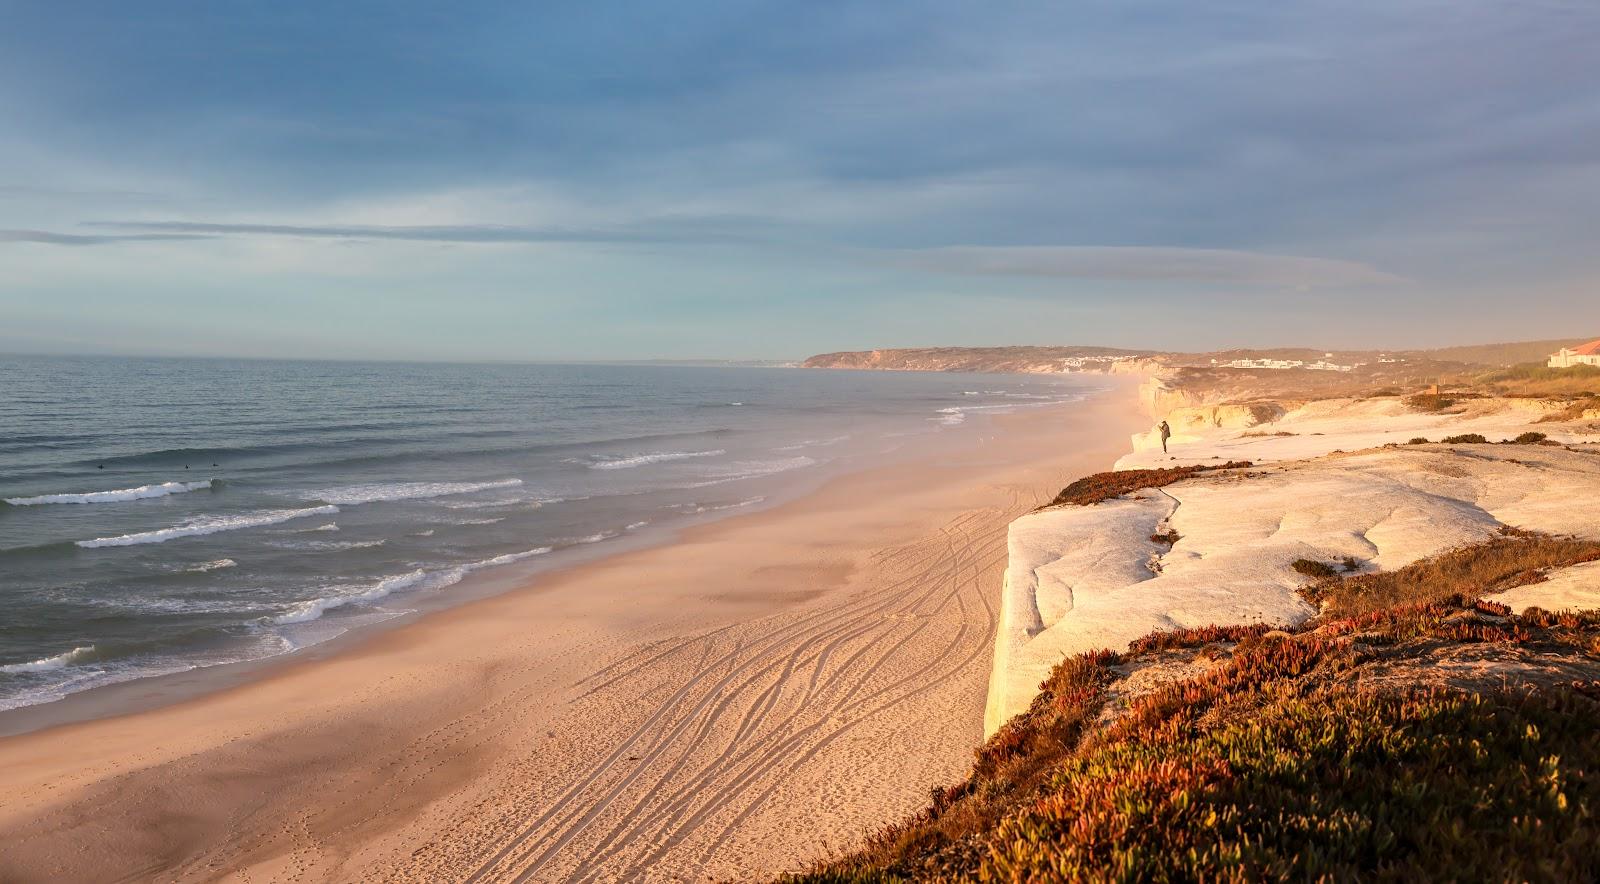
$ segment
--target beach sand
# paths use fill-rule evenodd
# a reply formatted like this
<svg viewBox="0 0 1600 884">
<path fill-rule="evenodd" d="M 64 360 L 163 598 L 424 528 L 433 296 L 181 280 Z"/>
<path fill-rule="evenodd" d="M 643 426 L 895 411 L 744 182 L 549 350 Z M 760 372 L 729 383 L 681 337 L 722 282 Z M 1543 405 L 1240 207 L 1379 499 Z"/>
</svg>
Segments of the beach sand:
<svg viewBox="0 0 1600 884">
<path fill-rule="evenodd" d="M 1089 404 L 1004 416 L 972 431 L 972 445 L 838 478 L 793 503 L 686 531 L 675 542 L 538 577 L 527 586 L 420 618 L 321 658 L 275 664 L 244 684 L 147 711 L 50 728 L 0 741 L 0 880 L 493 881 L 747 880 L 797 868 L 923 805 L 929 787 L 962 777 L 981 738 L 1008 523 L 1080 475 L 1109 468 L 1134 431 L 1148 428 L 1129 379 L 1111 379 L 1114 391 Z"/>
</svg>

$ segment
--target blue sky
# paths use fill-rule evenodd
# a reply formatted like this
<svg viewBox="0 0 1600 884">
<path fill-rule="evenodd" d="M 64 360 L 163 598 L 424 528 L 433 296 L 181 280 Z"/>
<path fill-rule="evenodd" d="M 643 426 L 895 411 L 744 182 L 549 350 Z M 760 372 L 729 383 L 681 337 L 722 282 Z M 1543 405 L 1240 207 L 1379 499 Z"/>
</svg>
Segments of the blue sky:
<svg viewBox="0 0 1600 884">
<path fill-rule="evenodd" d="M 0 350 L 446 359 L 793 357 L 824 350 L 940 344 L 1083 343 L 1192 349 L 1299 344 L 1330 347 L 1427 345 L 1600 334 L 1600 7 L 1590 2 L 971 2 L 109 3 L 7 2 L 0 45 Z"/>
</svg>

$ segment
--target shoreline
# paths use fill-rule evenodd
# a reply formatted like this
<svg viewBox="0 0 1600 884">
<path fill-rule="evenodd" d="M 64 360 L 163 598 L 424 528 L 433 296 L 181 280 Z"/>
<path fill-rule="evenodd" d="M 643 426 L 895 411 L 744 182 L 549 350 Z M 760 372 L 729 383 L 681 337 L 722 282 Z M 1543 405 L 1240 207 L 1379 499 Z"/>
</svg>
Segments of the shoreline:
<svg viewBox="0 0 1600 884">
<path fill-rule="evenodd" d="M 0 740 L 52 727 L 151 710 L 246 684 L 282 666 L 326 658 L 353 649 L 373 635 L 407 626 L 436 613 L 505 592 L 531 588 L 540 580 L 598 561 L 679 542 L 685 534 L 729 518 L 770 510 L 801 498 L 832 481 L 938 451 L 954 450 L 971 443 L 962 440 L 980 431 L 985 414 L 973 425 L 900 432 L 902 449 L 891 452 L 855 452 L 845 462 L 824 464 L 785 476 L 758 477 L 757 496 L 735 505 L 638 532 L 617 530 L 602 543 L 570 543 L 545 554 L 473 573 L 445 590 L 393 596 L 398 608 L 374 611 L 378 618 L 285 650 L 111 682 L 68 692 L 52 700 L 0 710 Z M 1037 403 L 1012 405 L 1010 415 L 1037 408 Z M 1109 392 L 1114 383 L 1101 390 L 1082 390 L 1087 398 Z M 1046 404 L 1046 410 L 1078 401 Z"/>
<path fill-rule="evenodd" d="M 271 662 L 242 683 L 145 711 L 63 725 L 0 740 L 0 786 L 15 798 L 0 814 L 17 880 L 114 872 L 203 881 L 238 873 L 335 879 L 359 869 L 446 879 L 496 880 L 519 869 L 555 879 L 577 874 L 768 874 L 805 862 L 916 805 L 926 787 L 961 771 L 980 737 L 1006 523 L 1078 473 L 1106 469 L 1144 422 L 1129 379 L 1107 378 L 1112 389 L 1072 408 L 991 417 L 968 446 L 836 477 L 775 507 L 685 529 L 662 544 L 540 574 L 515 589 L 430 612 L 318 654 Z M 784 800 L 815 793 L 829 810 L 826 827 L 797 833 Z M 92 832 L 104 855 L 127 857 L 113 869 L 73 848 Z M 885 759 L 884 745 L 908 745 Z"/>
</svg>

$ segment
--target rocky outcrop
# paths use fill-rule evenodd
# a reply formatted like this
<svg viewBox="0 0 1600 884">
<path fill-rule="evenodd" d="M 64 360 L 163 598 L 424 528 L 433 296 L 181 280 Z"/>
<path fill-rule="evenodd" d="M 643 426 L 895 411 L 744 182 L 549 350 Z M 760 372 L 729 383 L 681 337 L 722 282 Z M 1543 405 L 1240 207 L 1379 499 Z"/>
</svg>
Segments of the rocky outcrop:
<svg viewBox="0 0 1600 884">
<path fill-rule="evenodd" d="M 985 719 L 987 733 L 1030 706 L 1042 680 L 1063 657 L 1101 648 L 1120 649 L 1149 632 L 1221 624 L 1296 625 L 1316 613 L 1298 592 L 1310 579 L 1294 567 L 1296 561 L 1351 563 L 1362 572 L 1389 571 L 1450 549 L 1496 537 L 1504 527 L 1600 539 L 1600 523 L 1583 501 L 1600 500 L 1600 430 L 1578 421 L 1536 423 L 1560 404 L 1527 400 L 1469 400 L 1456 413 L 1416 413 L 1398 398 L 1186 407 L 1171 412 L 1172 452 L 1164 454 L 1154 434 L 1141 434 L 1118 470 L 1253 461 L 1255 467 L 1211 473 L 1088 506 L 1061 506 L 1026 515 L 1011 524 L 991 685 Z M 1499 598 L 1514 608 L 1594 607 L 1600 600 L 1600 571 L 1591 565 L 1573 568 Z M 1442 444 L 1445 436 L 1478 433 L 1498 442 L 1532 429 L 1561 444 Z M 1419 436 L 1436 440 L 1428 444 L 1404 444 Z"/>
</svg>

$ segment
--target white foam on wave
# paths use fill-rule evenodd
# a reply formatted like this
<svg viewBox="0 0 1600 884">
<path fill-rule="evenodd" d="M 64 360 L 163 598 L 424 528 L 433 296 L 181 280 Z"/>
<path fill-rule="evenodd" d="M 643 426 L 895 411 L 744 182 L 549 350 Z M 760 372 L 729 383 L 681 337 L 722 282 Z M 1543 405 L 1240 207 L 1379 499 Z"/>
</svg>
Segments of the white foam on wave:
<svg viewBox="0 0 1600 884">
<path fill-rule="evenodd" d="M 301 496 L 309 500 L 318 500 L 337 505 L 356 505 L 375 502 L 433 498 L 523 485 L 523 481 L 517 478 L 480 482 L 420 482 L 376 483 L 306 491 Z"/>
<path fill-rule="evenodd" d="M 590 544 L 600 542 L 618 536 L 619 532 L 613 531 L 603 531 L 594 534 L 579 538 L 574 539 L 569 542 L 575 545 L 582 544 Z"/>
<path fill-rule="evenodd" d="M 823 439 L 809 440 L 803 440 L 795 444 L 777 447 L 772 450 L 776 451 L 787 452 L 810 447 L 819 447 L 830 446 L 847 440 L 851 437 L 847 434 Z"/>
<path fill-rule="evenodd" d="M 524 498 L 498 498 L 490 500 L 471 500 L 442 502 L 437 505 L 452 510 L 469 510 L 512 506 L 523 502 Z"/>
<path fill-rule="evenodd" d="M 238 563 L 229 557 L 217 560 L 200 563 L 188 566 L 181 569 L 182 571 L 192 573 L 202 573 L 217 570 L 235 567 Z"/>
<path fill-rule="evenodd" d="M 610 470 L 634 468 L 651 464 L 695 458 L 718 456 L 727 453 L 722 448 L 713 450 L 697 451 L 654 452 L 597 461 L 588 464 L 590 469 L 601 470 Z"/>
<path fill-rule="evenodd" d="M 803 455 L 779 460 L 757 461 L 742 461 L 729 464 L 722 467 L 714 473 L 712 478 L 680 487 L 697 488 L 771 475 L 817 464 L 815 459 Z"/>
<path fill-rule="evenodd" d="M 1080 394 L 1071 394 L 1063 396 L 1046 396 L 1042 395 L 1003 393 L 1008 398 L 1026 399 L 1031 401 L 985 405 L 955 406 L 937 409 L 938 417 L 933 419 L 946 426 L 962 425 L 969 413 L 1010 413 L 1021 409 L 1073 403 L 1081 401 L 1085 398 Z"/>
<path fill-rule="evenodd" d="M 176 527 L 76 542 L 77 546 L 87 548 L 111 547 L 158 543 L 180 538 L 205 535 L 226 531 L 237 530 L 276 524 L 303 517 L 339 513 L 338 506 L 327 505 L 318 507 L 287 510 L 269 510 L 234 516 L 225 516 L 196 520 Z"/>
<path fill-rule="evenodd" d="M 699 514 L 746 507 L 763 502 L 768 498 L 764 496 L 757 496 L 733 503 L 725 504 L 701 504 L 691 503 L 677 505 L 673 507 L 689 514 Z"/>
<path fill-rule="evenodd" d="M 317 551 L 335 551 L 379 547 L 387 543 L 385 539 L 354 541 L 322 541 L 314 540 L 270 542 L 271 546 L 281 549 Z"/>
<path fill-rule="evenodd" d="M 96 650 L 93 645 L 77 646 L 71 650 L 58 655 L 29 662 L 5 665 L 0 665 L 0 673 L 15 674 L 52 671 L 61 669 L 75 662 L 79 662 L 92 656 Z"/>
<path fill-rule="evenodd" d="M 420 569 L 383 579 L 372 585 L 349 592 L 308 600 L 297 604 L 271 620 L 273 625 L 292 625 L 316 620 L 328 611 L 353 604 L 374 602 L 398 591 L 421 588 L 438 589 L 455 584 L 474 571 L 504 565 L 550 552 L 552 547 L 541 547 L 520 552 L 500 555 L 492 558 L 451 567 L 432 572 Z"/>
<path fill-rule="evenodd" d="M 56 494 L 28 497 L 6 498 L 5 502 L 14 506 L 29 506 L 55 504 L 85 504 L 119 502 L 156 498 L 212 488 L 212 480 L 189 482 L 169 482 L 139 486 L 134 488 L 93 492 Z"/>
<path fill-rule="evenodd" d="M 427 573 L 420 568 L 407 573 L 383 579 L 362 591 L 313 599 L 297 604 L 288 611 L 274 618 L 272 622 L 278 625 L 286 625 L 306 622 L 320 618 L 326 611 L 352 604 L 378 600 L 396 591 L 417 585 L 427 578 Z"/>
</svg>

